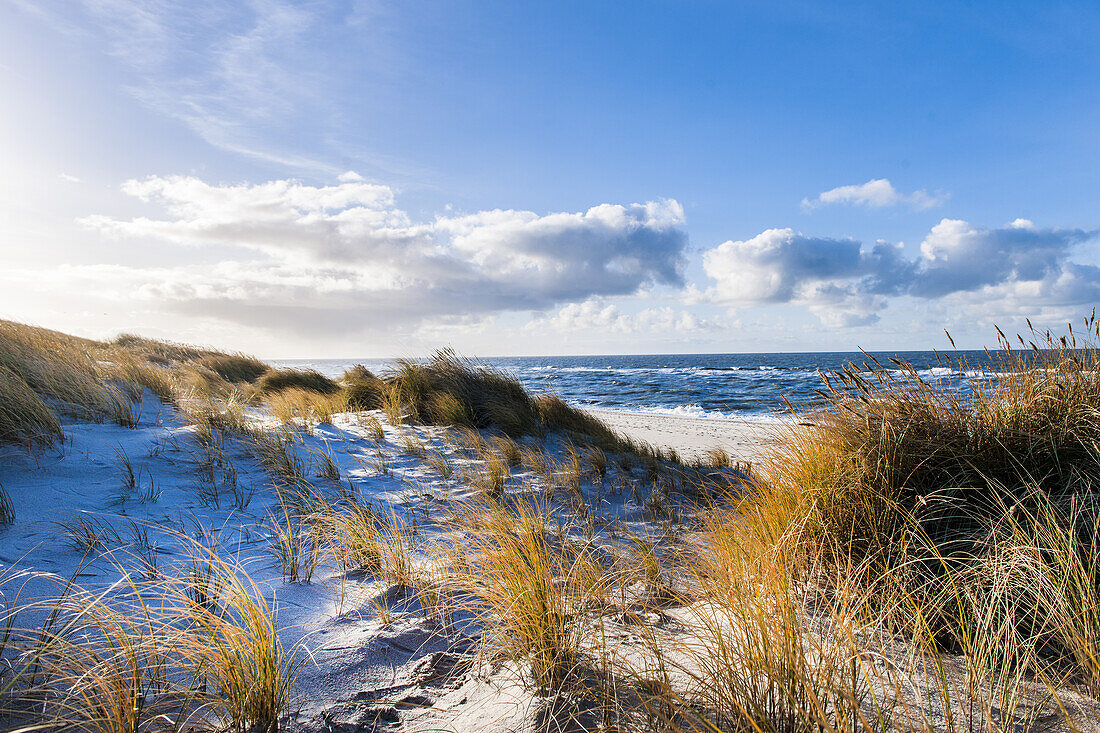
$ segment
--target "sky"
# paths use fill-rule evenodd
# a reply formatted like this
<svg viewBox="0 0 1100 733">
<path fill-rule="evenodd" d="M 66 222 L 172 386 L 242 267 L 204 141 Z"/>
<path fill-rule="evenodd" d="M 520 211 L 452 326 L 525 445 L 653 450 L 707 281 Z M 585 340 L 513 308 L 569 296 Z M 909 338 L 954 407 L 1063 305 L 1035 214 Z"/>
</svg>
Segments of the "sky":
<svg viewBox="0 0 1100 733">
<path fill-rule="evenodd" d="M 0 316 L 97 338 L 130 332 L 281 358 L 417 356 L 447 345 L 471 355 L 942 349 L 947 329 L 961 348 L 991 344 L 995 329 L 1057 328 L 1092 311 L 1100 294 L 1100 3 L 920 3 L 663 0 L 630 2 L 339 1 L 0 0 Z"/>
</svg>

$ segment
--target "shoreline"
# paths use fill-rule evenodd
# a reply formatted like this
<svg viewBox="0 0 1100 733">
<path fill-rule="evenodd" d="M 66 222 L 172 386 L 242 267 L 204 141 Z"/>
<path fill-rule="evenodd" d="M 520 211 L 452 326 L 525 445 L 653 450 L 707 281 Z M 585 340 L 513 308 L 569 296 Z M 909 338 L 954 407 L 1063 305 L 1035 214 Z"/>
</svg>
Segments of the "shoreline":
<svg viewBox="0 0 1100 733">
<path fill-rule="evenodd" d="M 759 461 L 768 448 L 776 443 L 780 432 L 792 424 L 787 420 L 743 420 L 695 417 L 585 408 L 585 411 L 604 421 L 613 429 L 632 439 L 648 443 L 657 447 L 675 449 L 685 459 L 703 458 L 708 450 L 718 447 L 728 452 L 733 460 Z"/>
</svg>

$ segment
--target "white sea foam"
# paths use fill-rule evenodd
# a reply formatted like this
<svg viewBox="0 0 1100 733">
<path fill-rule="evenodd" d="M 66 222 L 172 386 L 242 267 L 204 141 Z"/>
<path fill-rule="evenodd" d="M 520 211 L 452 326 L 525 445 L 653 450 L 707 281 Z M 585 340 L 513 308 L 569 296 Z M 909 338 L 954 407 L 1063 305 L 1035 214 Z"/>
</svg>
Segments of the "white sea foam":
<svg viewBox="0 0 1100 733">
<path fill-rule="evenodd" d="M 584 409 L 601 410 L 634 414 L 642 414 L 688 418 L 758 422 L 792 421 L 793 417 L 784 413 L 735 412 L 727 412 L 705 409 L 696 403 L 674 406 L 613 406 L 576 403 L 577 407 Z"/>
</svg>

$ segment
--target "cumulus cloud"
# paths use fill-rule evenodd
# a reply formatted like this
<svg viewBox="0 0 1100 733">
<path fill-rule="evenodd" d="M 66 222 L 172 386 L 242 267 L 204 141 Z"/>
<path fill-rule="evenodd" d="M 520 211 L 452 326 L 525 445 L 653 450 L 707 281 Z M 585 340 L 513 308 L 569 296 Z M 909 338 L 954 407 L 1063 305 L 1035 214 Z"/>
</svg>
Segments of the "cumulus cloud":
<svg viewBox="0 0 1100 733">
<path fill-rule="evenodd" d="M 826 324 L 840 326 L 868 325 L 877 321 L 889 298 L 904 295 L 925 299 L 981 293 L 988 299 L 1010 291 L 1032 303 L 1053 302 L 1092 303 L 1100 296 L 1097 267 L 1075 263 L 1070 258 L 1075 247 L 1096 238 L 1100 231 L 1040 228 L 1021 218 L 1004 227 L 991 229 L 978 227 L 961 220 L 944 219 L 927 234 L 916 257 L 907 259 L 901 246 L 880 241 L 868 248 L 853 240 L 809 237 L 790 229 L 771 229 L 745 241 L 728 241 L 704 253 L 704 270 L 716 283 L 704 294 L 710 301 L 738 305 L 793 303 L 805 305 Z"/>
<path fill-rule="evenodd" d="M 1040 229 L 1030 221 L 1018 219 L 1004 228 L 990 230 L 973 226 L 962 220 L 944 219 L 932 229 L 921 245 L 921 268 L 913 283 L 913 293 L 925 297 L 936 297 L 960 291 L 969 291 L 1013 281 L 1036 282 L 1046 280 L 1061 273 L 1066 266 L 1071 247 L 1092 237 L 1095 233 L 1076 230 Z"/>
<path fill-rule="evenodd" d="M 802 205 L 805 210 L 812 210 L 822 206 L 840 204 L 878 208 L 907 205 L 919 211 L 941 205 L 949 198 L 949 194 L 938 192 L 931 194 L 922 189 L 906 194 L 897 191 L 887 178 L 869 180 L 862 184 L 840 186 L 821 193 L 815 199 L 803 198 Z"/>
<path fill-rule="evenodd" d="M 511 310 L 541 310 L 598 296 L 627 295 L 654 284 L 682 287 L 682 261 L 686 243 L 681 206 L 673 199 L 628 205 L 602 204 L 581 212 L 540 215 L 529 211 L 493 210 L 417 222 L 397 206 L 391 189 L 345 173 L 337 186 L 311 186 L 285 179 L 258 184 L 214 185 L 193 177 L 155 177 L 125 182 L 123 191 L 164 211 L 164 216 L 122 219 L 94 214 L 81 220 L 82 225 L 106 235 L 196 247 L 230 247 L 239 251 L 239 257 L 211 264 L 167 269 L 115 268 L 95 271 L 93 278 L 117 296 L 143 298 L 189 312 L 211 314 L 255 325 L 281 325 L 303 330 L 357 326 L 389 327 L 447 316 L 467 316 Z M 69 269 L 68 277 L 79 277 L 81 272 Z"/>
<path fill-rule="evenodd" d="M 788 228 L 767 230 L 753 238 L 742 241 L 728 241 L 703 254 L 704 269 L 711 278 L 717 281 L 716 294 L 719 300 L 752 303 L 790 302 L 804 282 L 846 277 L 858 268 L 861 254 L 859 242 L 850 239 L 840 240 L 807 237 Z"/>
</svg>

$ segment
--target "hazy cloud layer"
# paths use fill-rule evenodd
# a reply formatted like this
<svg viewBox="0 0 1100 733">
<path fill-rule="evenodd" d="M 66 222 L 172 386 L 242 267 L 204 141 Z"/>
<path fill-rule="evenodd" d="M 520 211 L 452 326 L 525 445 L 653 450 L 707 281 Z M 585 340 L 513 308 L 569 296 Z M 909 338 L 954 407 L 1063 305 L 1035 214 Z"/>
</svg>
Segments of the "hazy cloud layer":
<svg viewBox="0 0 1100 733">
<path fill-rule="evenodd" d="M 804 209 L 811 210 L 822 206 L 840 204 L 877 208 L 907 205 L 919 211 L 941 205 L 949 198 L 949 194 L 938 192 L 931 194 L 922 189 L 906 194 L 897 191 L 888 179 L 873 179 L 861 184 L 840 186 L 821 193 L 814 199 L 803 198 L 802 205 Z"/>
<path fill-rule="evenodd" d="M 1003 300 L 1009 292 L 1018 300 L 1034 303 L 1088 304 L 1100 297 L 1100 268 L 1070 261 L 1073 247 L 1096 238 L 1098 231 L 1043 229 L 1026 220 L 1017 220 L 1003 228 L 985 229 L 960 220 L 944 219 L 923 239 L 918 257 L 907 259 L 900 246 L 880 241 L 867 249 L 855 240 L 809 237 L 789 229 L 771 229 L 745 241 L 728 241 L 704 253 L 704 270 L 717 283 L 704 294 L 713 302 L 735 305 L 790 303 L 805 305 L 828 325 L 847 326 L 873 324 L 890 297 L 906 295 L 926 299 L 967 294 L 989 300 Z"/>
<path fill-rule="evenodd" d="M 575 333 L 579 331 L 595 331 L 604 333 L 672 335 L 714 330 L 720 325 L 700 317 L 690 311 L 666 306 L 645 308 L 635 313 L 623 313 L 617 305 L 607 303 L 599 298 L 592 298 L 582 302 L 566 304 L 551 316 L 531 321 L 526 327 L 530 330 L 548 328 L 563 333 Z"/>
<path fill-rule="evenodd" d="M 121 219 L 98 215 L 81 219 L 83 225 L 106 235 L 197 247 L 229 247 L 239 250 L 239 256 L 209 264 L 164 269 L 86 268 L 89 284 L 107 296 L 140 298 L 186 312 L 213 315 L 252 325 L 288 327 L 299 330 L 364 328 L 387 329 L 433 319 L 520 310 L 541 310 L 598 296 L 629 295 L 648 285 L 683 286 L 682 263 L 686 241 L 682 207 L 672 200 L 626 205 L 601 204 L 583 212 L 542 215 L 527 211 L 493 210 L 416 222 L 395 205 L 393 191 L 349 173 L 336 186 L 310 186 L 284 179 L 255 185 L 213 185 L 192 177 L 156 177 L 124 184 L 124 192 L 163 209 L 164 216 Z M 82 271 L 70 270 L 67 277 L 80 277 Z"/>
</svg>

